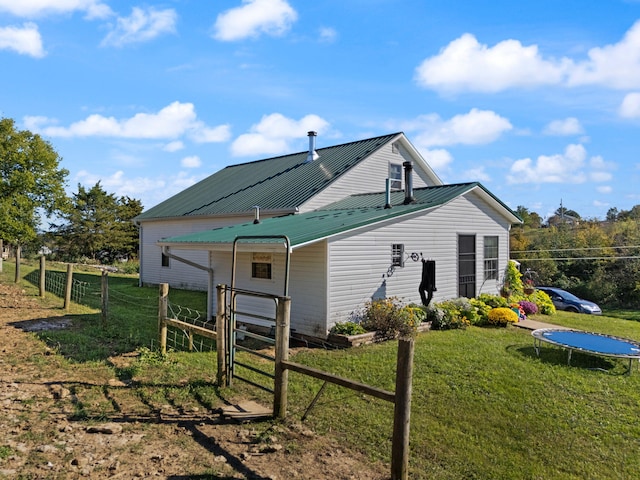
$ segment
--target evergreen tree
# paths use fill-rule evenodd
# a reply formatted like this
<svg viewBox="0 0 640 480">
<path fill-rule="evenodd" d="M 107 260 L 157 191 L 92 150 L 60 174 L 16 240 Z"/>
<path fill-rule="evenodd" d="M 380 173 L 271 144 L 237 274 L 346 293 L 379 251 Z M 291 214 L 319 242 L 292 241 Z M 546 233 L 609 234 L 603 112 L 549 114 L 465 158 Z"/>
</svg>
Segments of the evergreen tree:
<svg viewBox="0 0 640 480">
<path fill-rule="evenodd" d="M 71 208 L 61 217 L 66 221 L 60 225 L 55 225 L 57 249 L 59 255 L 65 260 L 76 260 L 84 258 L 109 264 L 118 258 L 129 258 L 137 255 L 138 245 L 138 234 L 137 227 L 131 220 L 142 212 L 142 206 L 140 201 L 126 197 L 117 198 L 114 194 L 107 193 L 98 182 L 88 190 L 83 185 L 78 185 L 78 193 L 74 194 L 71 200 Z"/>
</svg>

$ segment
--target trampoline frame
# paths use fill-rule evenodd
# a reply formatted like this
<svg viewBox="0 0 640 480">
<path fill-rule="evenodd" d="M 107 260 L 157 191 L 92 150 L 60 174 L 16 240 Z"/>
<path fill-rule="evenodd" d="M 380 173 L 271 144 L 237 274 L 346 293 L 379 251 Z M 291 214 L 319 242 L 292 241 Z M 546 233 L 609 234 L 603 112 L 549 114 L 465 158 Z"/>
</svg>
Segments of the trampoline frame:
<svg viewBox="0 0 640 480">
<path fill-rule="evenodd" d="M 580 330 L 563 328 L 541 328 L 530 332 L 534 338 L 534 346 L 537 356 L 540 356 L 540 349 L 543 342 L 551 344 L 562 348 L 568 350 L 568 354 L 567 365 L 570 366 L 571 356 L 573 350 L 588 354 L 600 356 L 625 359 L 629 359 L 627 374 L 630 375 L 632 368 L 632 361 L 637 358 L 640 362 L 640 343 L 633 340 L 615 336 L 593 332 L 589 332 Z M 560 342 L 544 336 L 547 332 L 577 332 L 577 333 L 606 338 L 633 345 L 637 347 L 638 353 L 634 354 L 622 354 L 602 352 L 566 342 Z"/>
</svg>

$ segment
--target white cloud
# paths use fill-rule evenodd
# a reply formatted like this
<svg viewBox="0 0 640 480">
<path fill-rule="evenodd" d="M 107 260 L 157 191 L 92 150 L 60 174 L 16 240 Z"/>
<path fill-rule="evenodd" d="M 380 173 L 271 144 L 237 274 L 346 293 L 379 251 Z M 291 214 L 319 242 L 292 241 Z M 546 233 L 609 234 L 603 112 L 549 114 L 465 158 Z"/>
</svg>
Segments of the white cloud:
<svg viewBox="0 0 640 480">
<path fill-rule="evenodd" d="M 24 123 L 29 129 L 47 136 L 68 138 L 75 137 L 104 137 L 150 139 L 176 139 L 184 135 L 192 136 L 198 141 L 224 141 L 229 138 L 222 134 L 217 136 L 210 134 L 219 128 L 224 134 L 226 126 L 211 128 L 206 126 L 198 120 L 193 103 L 174 102 L 155 113 L 139 113 L 130 118 L 118 119 L 97 114 L 92 114 L 85 119 L 74 123 L 67 127 L 55 126 L 56 121 L 45 117 L 24 117 Z"/>
<path fill-rule="evenodd" d="M 402 123 L 402 130 L 416 132 L 415 141 L 416 145 L 425 148 L 435 146 L 446 146 L 459 144 L 472 145 L 488 144 L 496 140 L 505 132 L 513 128 L 509 120 L 492 111 L 480 110 L 473 108 L 469 113 L 457 115 L 448 120 L 443 120 L 436 114 L 422 115 L 411 121 Z"/>
<path fill-rule="evenodd" d="M 640 92 L 634 92 L 628 94 L 624 97 L 623 101 L 619 109 L 619 113 L 621 117 L 628 118 L 640 118 Z"/>
<path fill-rule="evenodd" d="M 243 0 L 242 6 L 230 9 L 218 15 L 214 27 L 213 37 L 218 40 L 225 41 L 241 40 L 250 37 L 256 37 L 263 33 L 276 36 L 284 34 L 297 19 L 297 12 L 284 0 Z"/>
<path fill-rule="evenodd" d="M 299 120 L 290 119 L 278 113 L 263 116 L 259 123 L 251 127 L 250 132 L 239 136 L 232 144 L 231 151 L 234 156 L 240 156 L 266 154 L 279 154 L 291 151 L 290 141 L 297 140 L 305 137 L 308 131 L 316 131 L 321 133 L 328 128 L 329 123 L 317 115 L 310 114 Z"/>
<path fill-rule="evenodd" d="M 26 23 L 21 27 L 15 27 L 11 26 L 5 27 L 0 27 L 0 49 L 12 50 L 23 55 L 28 55 L 36 58 L 40 58 L 44 57 L 46 53 L 43 48 L 42 40 L 37 26 L 33 23 Z"/>
<path fill-rule="evenodd" d="M 416 71 L 416 80 L 419 85 L 441 91 L 461 91 L 466 90 L 488 92 L 497 92 L 513 87 L 529 87 L 560 82 L 563 76 L 566 61 L 551 61 L 543 59 L 535 45 L 526 47 L 516 40 L 505 40 L 491 47 L 479 43 L 473 35 L 466 33 L 442 49 L 439 54 L 423 61 Z"/>
<path fill-rule="evenodd" d="M 586 176 L 583 170 L 586 158 L 586 150 L 582 145 L 576 144 L 572 144 L 567 146 L 564 153 L 549 156 L 545 155 L 539 156 L 535 162 L 530 158 L 516 160 L 511 167 L 510 172 L 507 176 L 508 183 L 512 184 L 529 183 L 582 183 L 586 181 Z"/>
<path fill-rule="evenodd" d="M 462 177 L 468 179 L 468 181 L 490 182 L 491 178 L 487 172 L 485 171 L 484 167 L 477 167 L 479 168 L 470 169 L 462 173 Z"/>
<path fill-rule="evenodd" d="M 119 17 L 115 26 L 112 26 L 111 30 L 100 44 L 103 46 L 112 46 L 121 47 L 127 44 L 145 42 L 153 39 L 165 33 L 175 33 L 175 26 L 177 19 L 177 13 L 174 9 L 157 10 L 151 7 L 144 9 L 137 7 L 133 7 L 130 17 Z"/>
<path fill-rule="evenodd" d="M 618 43 L 590 49 L 588 53 L 589 60 L 579 63 L 572 68 L 568 79 L 568 85 L 601 85 L 616 89 L 628 89 L 637 88 L 640 83 L 640 21 L 636 21 L 634 25 L 628 30 L 622 40 Z"/>
<path fill-rule="evenodd" d="M 185 148 L 184 143 L 181 141 L 178 140 L 170 142 L 163 147 L 163 150 L 169 152 L 175 152 L 181 150 Z"/>
<path fill-rule="evenodd" d="M 604 194 L 608 194 L 612 192 L 613 190 L 611 186 L 599 186 L 595 189 L 600 193 Z"/>
<path fill-rule="evenodd" d="M 214 143 L 223 142 L 229 140 L 231 136 L 230 125 L 222 125 L 211 128 L 199 123 L 198 123 L 190 134 L 190 138 L 197 143 Z"/>
<path fill-rule="evenodd" d="M 321 42 L 328 43 L 332 43 L 336 40 L 338 35 L 336 30 L 332 28 L 328 27 L 322 27 L 319 31 L 319 35 Z"/>
<path fill-rule="evenodd" d="M 448 166 L 452 163 L 453 159 L 452 155 L 447 150 L 443 149 L 421 149 L 420 151 L 427 164 L 435 170 L 446 170 Z"/>
<path fill-rule="evenodd" d="M 443 92 L 454 92 L 469 91 L 494 93 L 513 88 L 529 88 L 547 85 L 554 85 L 571 87 L 593 85 L 616 89 L 636 89 L 640 83 L 640 19 L 626 33 L 618 43 L 590 49 L 585 60 L 564 57 L 559 59 L 542 55 L 537 45 L 524 46 L 518 40 L 508 39 L 491 46 L 479 42 L 473 34 L 466 33 L 443 48 L 437 55 L 427 58 L 417 67 L 415 79 L 419 86 Z"/>
<path fill-rule="evenodd" d="M 574 117 L 570 117 L 560 120 L 555 120 L 549 123 L 544 129 L 544 133 L 548 135 L 559 136 L 567 136 L 578 135 L 584 133 L 584 130 L 578 119 Z"/>
<path fill-rule="evenodd" d="M 594 171 L 589 174 L 589 178 L 593 181 L 596 182 L 606 182 L 610 181 L 613 177 L 613 176 L 610 172 L 598 171 Z"/>
<path fill-rule="evenodd" d="M 161 176 L 155 178 L 151 177 L 133 177 L 120 170 L 107 177 L 91 173 L 85 170 L 81 170 L 74 176 L 75 183 L 79 183 L 86 186 L 90 185 L 94 185 L 99 181 L 104 189 L 109 193 L 113 193 L 117 196 L 127 196 L 131 198 L 140 199 L 144 207 L 148 208 L 196 183 L 200 178 L 181 172 L 169 178 L 165 178 Z"/>
<path fill-rule="evenodd" d="M 197 168 L 201 166 L 202 164 L 201 159 L 197 156 L 187 156 L 189 157 L 184 157 L 181 161 L 181 166 L 184 168 Z"/>
<path fill-rule="evenodd" d="M 50 14 L 54 14 L 71 13 L 75 11 L 83 11 L 88 19 L 99 18 L 105 18 L 113 13 L 110 8 L 106 3 L 97 0 L 0 0 L 0 11 L 5 11 L 20 17 L 35 17 Z"/>
<path fill-rule="evenodd" d="M 89 172 L 85 170 L 80 170 L 75 177 L 78 183 L 85 185 L 94 185 L 99 181 L 105 190 L 109 192 L 113 192 L 118 196 L 128 196 L 134 198 L 140 198 L 141 195 L 156 189 L 162 189 L 166 187 L 166 181 L 159 179 L 154 179 L 142 177 L 130 177 L 120 170 L 108 177 L 100 176 Z"/>
<path fill-rule="evenodd" d="M 606 162 L 603 157 L 598 155 L 599 156 L 594 156 L 590 158 L 589 164 L 591 168 L 595 169 L 606 170 L 612 170 L 616 168 L 615 163 L 611 162 Z"/>
</svg>

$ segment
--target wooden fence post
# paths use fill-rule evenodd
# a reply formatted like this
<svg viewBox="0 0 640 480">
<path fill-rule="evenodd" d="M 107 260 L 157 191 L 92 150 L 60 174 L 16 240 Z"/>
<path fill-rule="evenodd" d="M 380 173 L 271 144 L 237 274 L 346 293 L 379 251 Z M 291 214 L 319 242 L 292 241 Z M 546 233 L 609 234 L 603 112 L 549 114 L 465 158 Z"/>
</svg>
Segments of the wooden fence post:
<svg viewBox="0 0 640 480">
<path fill-rule="evenodd" d="M 217 287 L 216 333 L 217 369 L 217 383 L 219 387 L 227 385 L 227 369 L 226 334 L 226 286 L 220 283 Z"/>
<path fill-rule="evenodd" d="M 71 302 L 71 297 L 73 282 L 73 267 L 72 263 L 67 265 L 66 281 L 64 299 L 64 309 L 69 310 Z"/>
<path fill-rule="evenodd" d="M 167 333 L 167 325 L 165 321 L 168 313 L 168 300 L 169 286 L 166 282 L 159 285 L 159 298 L 158 321 L 159 336 L 160 350 L 163 356 L 166 354 Z"/>
<path fill-rule="evenodd" d="M 102 327 L 106 329 L 108 314 L 109 297 L 108 276 L 108 272 L 105 270 L 103 270 L 101 280 L 101 311 Z"/>
<path fill-rule="evenodd" d="M 290 312 L 291 297 L 278 297 L 276 316 L 275 363 L 274 401 L 273 412 L 275 418 L 282 419 L 286 417 L 287 405 L 288 383 L 288 369 L 285 368 L 282 362 L 289 359 Z"/>
<path fill-rule="evenodd" d="M 394 416 L 394 421 L 392 443 L 391 476 L 392 480 L 408 480 L 409 450 L 410 415 L 411 407 L 412 382 L 414 347 L 414 339 L 399 339 L 396 375 L 396 382 Z"/>
<path fill-rule="evenodd" d="M 39 291 L 40 297 L 44 298 L 46 290 L 46 263 L 45 256 L 41 254 L 40 261 L 40 268 L 39 287 Z"/>
<path fill-rule="evenodd" d="M 21 257 L 21 246 L 16 244 L 15 249 L 15 270 L 14 283 L 19 283 L 21 274 L 20 272 L 21 262 L 20 263 Z"/>
</svg>

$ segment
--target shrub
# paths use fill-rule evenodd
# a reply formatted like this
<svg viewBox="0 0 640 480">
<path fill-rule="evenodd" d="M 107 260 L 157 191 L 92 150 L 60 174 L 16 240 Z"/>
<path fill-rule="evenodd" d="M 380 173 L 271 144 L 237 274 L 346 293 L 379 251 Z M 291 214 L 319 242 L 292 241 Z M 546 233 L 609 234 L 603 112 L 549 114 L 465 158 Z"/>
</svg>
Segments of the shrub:
<svg viewBox="0 0 640 480">
<path fill-rule="evenodd" d="M 359 334 L 366 333 L 366 331 L 363 326 L 358 323 L 350 321 L 345 322 L 338 322 L 331 327 L 330 332 L 331 334 L 344 335 L 355 335 Z"/>
<path fill-rule="evenodd" d="M 518 303 L 524 312 L 525 315 L 533 315 L 537 313 L 538 311 L 538 306 L 533 302 L 525 300 L 523 300 Z"/>
<path fill-rule="evenodd" d="M 536 304 L 538 308 L 538 312 L 545 315 L 552 315 L 556 313 L 556 309 L 551 300 L 549 296 L 544 292 L 540 290 L 536 290 L 536 291 L 531 297 Z"/>
<path fill-rule="evenodd" d="M 135 274 L 139 273 L 139 265 L 140 267 L 139 261 L 126 261 L 128 262 L 124 262 L 116 264 L 118 271 L 127 274 Z"/>
<path fill-rule="evenodd" d="M 515 261 L 510 260 L 505 268 L 503 284 L 503 288 L 509 291 L 509 295 L 516 294 L 523 295 L 523 284 L 521 278 L 523 274 L 519 271 Z"/>
<path fill-rule="evenodd" d="M 504 307 L 508 307 L 508 300 L 500 296 L 483 293 L 478 296 L 478 300 L 482 301 L 484 303 L 492 308 Z"/>
<path fill-rule="evenodd" d="M 471 304 L 467 298 L 458 298 L 437 303 L 432 306 L 427 308 L 427 318 L 431 323 L 431 328 L 435 330 L 442 330 L 464 328 L 471 324 L 470 315 L 474 320 L 478 318 L 475 308 Z"/>
<path fill-rule="evenodd" d="M 512 309 L 504 307 L 499 307 L 491 310 L 488 315 L 488 323 L 492 325 L 505 326 L 509 323 L 514 323 L 518 321 L 519 317 Z"/>
<path fill-rule="evenodd" d="M 474 324 L 479 326 L 487 324 L 488 320 L 488 315 L 492 308 L 492 307 L 479 299 L 473 298 L 469 300 L 472 306 L 475 307 L 477 315 L 477 320 Z"/>
<path fill-rule="evenodd" d="M 401 336 L 410 336 L 415 334 L 416 328 L 425 318 L 426 314 L 422 308 L 414 305 L 402 306 L 396 296 L 391 298 L 372 300 L 365 305 L 363 316 L 362 326 L 368 331 L 376 331 L 381 336 L 385 338 L 395 338 L 398 334 Z"/>
</svg>

